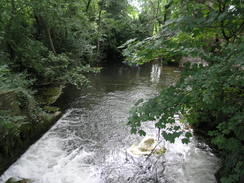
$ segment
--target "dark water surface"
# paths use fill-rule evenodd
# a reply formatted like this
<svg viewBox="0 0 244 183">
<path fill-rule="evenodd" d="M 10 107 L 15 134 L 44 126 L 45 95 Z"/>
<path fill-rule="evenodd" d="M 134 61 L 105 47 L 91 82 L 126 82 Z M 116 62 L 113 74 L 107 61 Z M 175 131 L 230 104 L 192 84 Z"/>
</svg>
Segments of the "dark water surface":
<svg viewBox="0 0 244 183">
<path fill-rule="evenodd" d="M 159 64 L 154 64 L 139 68 L 131 68 L 123 66 L 111 67 L 106 69 L 101 73 L 91 77 L 91 87 L 83 91 L 71 90 L 66 94 L 67 98 L 63 99 L 63 103 L 70 106 L 63 116 L 42 138 L 29 148 L 25 154 L 4 173 L 0 179 L 0 183 L 2 183 L 10 177 L 19 177 L 32 179 L 36 183 L 152 183 L 156 182 L 165 183 L 215 183 L 214 173 L 216 172 L 218 165 L 218 159 L 213 155 L 208 147 L 204 144 L 199 142 L 193 137 L 192 141 L 189 145 L 182 144 L 179 139 L 173 144 L 162 142 L 167 149 L 167 151 L 163 156 L 153 155 L 149 158 L 142 156 L 133 156 L 127 153 L 127 149 L 133 144 L 138 142 L 143 138 L 129 133 L 129 129 L 126 125 L 127 118 L 130 109 L 137 100 L 142 98 L 147 99 L 157 94 L 162 88 L 175 83 L 179 74 L 178 68 L 168 67 L 163 67 Z M 155 137 L 156 133 L 151 122 L 144 126 L 149 137 Z M 70 99 L 74 100 L 70 105 Z"/>
</svg>

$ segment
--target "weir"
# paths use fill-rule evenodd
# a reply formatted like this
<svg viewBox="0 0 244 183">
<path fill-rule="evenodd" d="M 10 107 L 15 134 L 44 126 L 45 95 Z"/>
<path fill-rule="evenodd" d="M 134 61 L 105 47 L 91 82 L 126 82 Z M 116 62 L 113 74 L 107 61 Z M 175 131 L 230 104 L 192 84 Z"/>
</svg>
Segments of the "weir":
<svg viewBox="0 0 244 183">
<path fill-rule="evenodd" d="M 107 68 L 101 73 L 91 78 L 91 87 L 79 91 L 79 97 L 72 99 L 70 107 L 59 121 L 39 140 L 26 151 L 0 178 L 0 183 L 3 183 L 11 177 L 31 179 L 35 183 L 113 183 L 117 182 L 124 183 L 153 183 L 157 182 L 164 183 L 216 183 L 214 175 L 218 168 L 218 160 L 207 145 L 198 141 L 194 136 L 189 144 L 182 144 L 180 138 L 173 144 L 162 140 L 163 145 L 167 149 L 165 153 L 142 156 L 135 157 L 127 153 L 127 149 L 132 145 L 141 141 L 143 137 L 130 134 L 130 130 L 126 123 L 130 108 L 141 98 L 147 99 L 156 95 L 162 88 L 175 83 L 179 74 L 178 69 L 173 67 L 164 67 L 159 64 L 147 65 L 141 68 L 131 68 L 124 66 Z M 148 122 L 143 127 L 149 136 L 157 137 L 157 133 L 152 122 Z"/>
</svg>

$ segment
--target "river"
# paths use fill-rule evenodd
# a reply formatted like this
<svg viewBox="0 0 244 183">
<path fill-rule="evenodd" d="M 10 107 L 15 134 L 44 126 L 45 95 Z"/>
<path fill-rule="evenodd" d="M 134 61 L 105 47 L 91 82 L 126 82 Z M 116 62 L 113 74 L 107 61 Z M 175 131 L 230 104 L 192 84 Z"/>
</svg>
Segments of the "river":
<svg viewBox="0 0 244 183">
<path fill-rule="evenodd" d="M 218 160 L 207 145 L 200 141 L 195 137 L 191 138 L 191 143 L 183 145 L 179 139 L 173 144 L 162 141 L 167 150 L 164 155 L 153 155 L 148 158 L 143 156 L 139 157 L 134 156 L 127 153 L 127 149 L 133 144 L 139 142 L 143 137 L 130 134 L 129 128 L 126 124 L 130 109 L 136 101 L 142 98 L 147 99 L 155 95 L 163 88 L 175 83 L 179 74 L 179 69 L 172 67 L 163 67 L 159 64 L 153 64 L 138 68 L 132 68 L 124 66 L 116 66 L 107 68 L 95 76 L 91 76 L 91 86 L 80 91 L 74 90 L 70 90 L 65 101 L 69 108 L 65 112 L 62 118 L 45 134 L 22 155 L 0 178 L 0 183 L 4 182 L 10 177 L 18 177 L 31 179 L 35 183 L 154 183 L 158 182 L 163 183 L 216 183 L 214 175 L 218 168 Z M 149 122 L 145 127 L 148 135 L 154 136 L 157 132 Z M 69 101 L 73 96 L 72 102 Z"/>
</svg>

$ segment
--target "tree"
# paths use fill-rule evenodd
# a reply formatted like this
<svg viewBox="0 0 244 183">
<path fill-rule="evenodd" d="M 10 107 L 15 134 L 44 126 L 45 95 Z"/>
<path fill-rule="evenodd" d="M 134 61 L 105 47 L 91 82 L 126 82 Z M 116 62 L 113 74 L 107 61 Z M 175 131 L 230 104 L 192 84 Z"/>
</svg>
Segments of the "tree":
<svg viewBox="0 0 244 183">
<path fill-rule="evenodd" d="M 137 132 L 143 134 L 140 128 L 142 122 L 147 121 L 156 121 L 155 127 L 161 129 L 161 135 L 167 140 L 173 142 L 179 135 L 184 134 L 183 144 L 189 142 L 191 135 L 180 130 L 174 119 L 174 114 L 180 114 L 184 120 L 194 127 L 195 131 L 203 135 L 209 139 L 211 145 L 219 150 L 219 155 L 223 162 L 222 167 L 218 173 L 219 180 L 224 183 L 232 183 L 241 182 L 241 177 L 244 173 L 243 150 L 242 146 L 244 139 L 242 134 L 243 130 L 243 109 L 244 103 L 243 92 L 244 86 L 243 79 L 243 55 L 244 51 L 243 38 L 244 31 L 243 22 L 244 15 L 242 5 L 239 1 L 232 0 L 222 1 L 193 1 L 189 0 L 187 1 L 172 1 L 169 7 L 171 13 L 157 35 L 151 37 L 141 41 L 130 40 L 121 47 L 126 47 L 123 53 L 129 63 L 137 63 L 141 64 L 161 58 L 166 61 L 175 59 L 177 53 L 179 61 L 182 56 L 190 56 L 200 58 L 208 62 L 208 67 L 196 66 L 186 66 L 178 83 L 164 90 L 156 97 L 135 107 L 133 110 L 128 123 L 131 127 L 133 133 Z M 167 127 L 167 124 L 175 124 L 175 126 Z"/>
</svg>

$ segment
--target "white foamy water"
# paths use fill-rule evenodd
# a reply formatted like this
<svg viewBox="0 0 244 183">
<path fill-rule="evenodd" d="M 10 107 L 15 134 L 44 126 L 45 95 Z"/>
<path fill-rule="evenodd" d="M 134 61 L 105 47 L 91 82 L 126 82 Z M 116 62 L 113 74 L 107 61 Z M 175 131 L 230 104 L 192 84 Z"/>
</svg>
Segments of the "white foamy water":
<svg viewBox="0 0 244 183">
<path fill-rule="evenodd" d="M 32 180 L 36 183 L 99 183 L 99 169 L 88 161 L 94 159 L 94 154 L 80 148 L 73 149 L 71 152 L 67 151 L 66 146 L 69 139 L 73 139 L 78 138 L 69 133 L 67 138 L 58 137 L 55 131 L 62 126 L 65 127 L 67 122 L 61 119 L 57 123 L 54 127 L 37 142 L 29 148 L 27 152 L 15 163 L 4 173 L 0 180 L 1 183 L 5 181 L 10 177 L 14 177 L 27 178 Z M 66 116 L 70 113 L 68 112 Z"/>
</svg>

